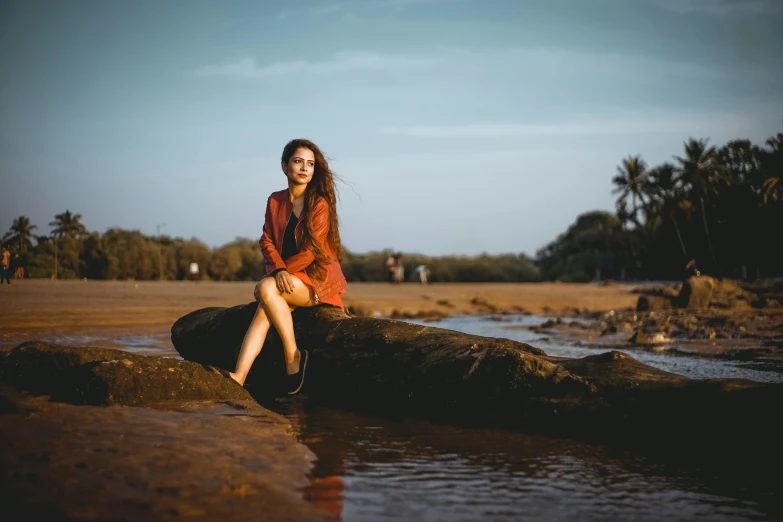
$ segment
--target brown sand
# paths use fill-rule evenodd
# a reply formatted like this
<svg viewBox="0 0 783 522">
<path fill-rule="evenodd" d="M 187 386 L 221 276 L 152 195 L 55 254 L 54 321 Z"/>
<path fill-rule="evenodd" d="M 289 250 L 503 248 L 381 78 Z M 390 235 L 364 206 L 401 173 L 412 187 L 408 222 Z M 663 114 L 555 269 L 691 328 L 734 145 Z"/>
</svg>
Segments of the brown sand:
<svg viewBox="0 0 783 522">
<path fill-rule="evenodd" d="M 24 280 L 0 287 L 0 327 L 6 329 L 90 325 L 126 325 L 168 323 L 193 310 L 209 306 L 231 306 L 252 301 L 253 282 L 149 282 Z M 477 306 L 469 302 L 478 297 L 500 308 L 521 307 L 534 313 L 579 308 L 585 310 L 600 310 L 633 306 L 638 296 L 631 294 L 632 287 L 624 285 L 601 286 L 588 284 L 560 283 L 503 283 L 421 284 L 350 283 L 343 298 L 347 306 L 365 306 L 387 316 L 394 309 L 414 311 L 440 306 L 436 301 L 445 300 L 452 304 L 454 313 L 475 313 Z"/>
<path fill-rule="evenodd" d="M 154 336 L 171 347 L 168 335 L 171 325 L 180 317 L 196 309 L 213 306 L 226 307 L 252 302 L 253 282 L 174 282 L 14 280 L 13 284 L 0 286 L 0 347 L 10 348 L 26 340 L 48 337 L 100 336 L 107 339 L 117 336 Z M 624 285 L 601 286 L 585 284 L 545 283 L 494 283 L 434 284 L 425 286 L 414 283 L 395 285 L 384 283 L 350 283 L 344 298 L 346 306 L 362 310 L 365 314 L 387 316 L 395 311 L 409 313 L 437 311 L 443 314 L 487 313 L 487 304 L 500 310 L 521 309 L 536 313 L 577 308 L 584 310 L 601 310 L 634 306 L 637 296 L 630 293 L 632 287 Z M 111 346 L 109 342 L 91 342 L 85 344 Z"/>
</svg>

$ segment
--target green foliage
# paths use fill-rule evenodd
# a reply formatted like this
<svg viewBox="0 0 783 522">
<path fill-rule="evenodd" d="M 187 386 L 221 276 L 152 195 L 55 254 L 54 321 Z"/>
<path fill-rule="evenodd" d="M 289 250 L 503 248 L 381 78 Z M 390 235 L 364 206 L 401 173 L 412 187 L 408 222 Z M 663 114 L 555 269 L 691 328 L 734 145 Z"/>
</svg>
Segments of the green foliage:
<svg viewBox="0 0 783 522">
<path fill-rule="evenodd" d="M 783 171 L 783 134 L 779 133 L 765 142 L 767 147 L 759 147 L 744 139 L 734 140 L 719 148 L 710 146 L 707 139 L 690 139 L 685 142 L 683 155 L 674 157 L 675 163 L 667 163 L 648 169 L 639 155 L 625 158 L 612 180 L 618 195 L 616 217 L 619 225 L 606 240 L 604 255 L 613 257 L 612 267 L 600 265 L 601 234 L 596 221 L 585 221 L 585 214 L 563 234 L 538 253 L 537 261 L 545 279 L 588 280 L 600 272 L 601 277 L 620 277 L 664 279 L 680 278 L 686 274 L 684 267 L 691 258 L 697 259 L 701 272 L 719 276 L 740 277 L 783 276 L 783 260 L 779 245 L 783 220 L 783 193 L 780 182 Z"/>
<path fill-rule="evenodd" d="M 601 211 L 593 211 L 578 216 L 577 221 L 555 240 L 544 247 L 537 254 L 537 262 L 543 279 L 573 282 L 588 282 L 598 273 L 603 277 L 618 278 L 620 267 L 616 262 L 617 253 L 627 248 L 620 220 L 613 214 Z"/>
<path fill-rule="evenodd" d="M 55 227 L 52 231 L 52 236 L 59 238 L 69 237 L 76 238 L 80 238 L 87 234 L 87 229 L 81 222 L 82 214 L 72 214 L 69 209 L 55 216 L 55 220 L 49 223 L 49 226 Z"/>
<path fill-rule="evenodd" d="M 413 272 L 418 265 L 425 265 L 430 271 L 430 282 L 507 282 L 540 281 L 539 272 L 533 261 L 523 254 L 507 254 L 491 256 L 486 254 L 475 256 L 453 256 L 431 257 L 418 254 L 404 254 L 401 259 L 405 267 L 406 280 L 414 281 L 416 277 Z M 344 273 L 348 281 L 388 281 L 388 273 L 386 263 L 388 256 L 394 253 L 389 250 L 360 255 L 347 252 L 341 264 Z"/>
<path fill-rule="evenodd" d="M 21 216 L 15 220 L 9 230 L 3 237 L 3 243 L 6 247 L 22 256 L 26 257 L 33 249 L 32 237 L 33 237 L 32 231 L 38 227 L 31 224 L 29 218 Z"/>
</svg>

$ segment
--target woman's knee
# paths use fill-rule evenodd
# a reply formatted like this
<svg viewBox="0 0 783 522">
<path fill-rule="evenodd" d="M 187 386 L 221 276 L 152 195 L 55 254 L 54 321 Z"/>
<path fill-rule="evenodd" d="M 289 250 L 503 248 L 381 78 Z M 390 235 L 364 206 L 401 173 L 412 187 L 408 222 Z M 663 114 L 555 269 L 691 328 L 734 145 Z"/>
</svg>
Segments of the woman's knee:
<svg viewBox="0 0 783 522">
<path fill-rule="evenodd" d="M 271 277 L 262 280 L 261 282 L 259 294 L 262 302 L 267 302 L 271 298 L 279 297 L 281 295 L 277 287 L 275 279 Z"/>
</svg>

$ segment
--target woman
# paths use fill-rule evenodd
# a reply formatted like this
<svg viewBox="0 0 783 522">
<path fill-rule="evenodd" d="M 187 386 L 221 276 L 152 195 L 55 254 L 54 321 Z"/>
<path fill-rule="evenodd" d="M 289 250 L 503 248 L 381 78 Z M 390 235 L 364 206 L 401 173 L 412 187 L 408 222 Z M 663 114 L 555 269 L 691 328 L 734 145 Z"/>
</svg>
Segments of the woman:
<svg viewBox="0 0 783 522">
<path fill-rule="evenodd" d="M 259 242 L 266 262 L 266 274 L 255 287 L 254 296 L 260 302 L 251 324 L 245 336 L 234 372 L 220 372 L 243 386 L 251 366 L 260 352 L 271 324 L 278 331 L 284 347 L 289 394 L 297 394 L 303 385 L 309 352 L 297 348 L 291 312 L 296 308 L 327 304 L 345 309 L 339 294 L 345 293 L 346 282 L 338 260 L 343 254 L 339 232 L 333 175 L 323 154 L 314 143 L 303 139 L 289 141 L 283 150 L 281 165 L 288 182 L 288 189 L 273 193 L 268 199 L 262 236 Z"/>
</svg>

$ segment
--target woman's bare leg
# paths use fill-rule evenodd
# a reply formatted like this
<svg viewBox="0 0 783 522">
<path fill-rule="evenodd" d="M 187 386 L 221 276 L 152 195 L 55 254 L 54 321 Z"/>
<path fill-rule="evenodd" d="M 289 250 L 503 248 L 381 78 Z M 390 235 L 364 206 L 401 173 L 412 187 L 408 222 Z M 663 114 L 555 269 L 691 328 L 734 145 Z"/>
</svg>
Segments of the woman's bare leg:
<svg viewBox="0 0 783 522">
<path fill-rule="evenodd" d="M 314 298 L 312 289 L 296 277 L 293 277 L 294 289 L 292 293 L 281 293 L 278 289 L 274 278 L 268 278 L 262 281 L 260 291 L 261 303 L 268 319 L 278 332 L 284 346 L 287 373 L 291 375 L 299 372 L 300 354 L 295 340 L 292 316 L 292 308 L 314 305 Z"/>
<path fill-rule="evenodd" d="M 270 323 L 267 317 L 263 306 L 259 302 L 257 310 L 243 340 L 234 372 L 230 372 L 231 377 L 240 384 L 244 383 L 253 363 L 259 354 L 262 348 L 270 327 Z"/>
</svg>

